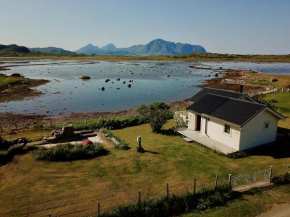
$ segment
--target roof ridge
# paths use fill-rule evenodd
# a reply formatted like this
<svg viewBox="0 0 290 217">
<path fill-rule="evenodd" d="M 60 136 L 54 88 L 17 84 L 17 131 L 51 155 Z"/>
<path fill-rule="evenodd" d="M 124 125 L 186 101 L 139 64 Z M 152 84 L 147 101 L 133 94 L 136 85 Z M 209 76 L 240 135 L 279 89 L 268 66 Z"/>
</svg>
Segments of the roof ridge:
<svg viewBox="0 0 290 217">
<path fill-rule="evenodd" d="M 232 100 L 240 101 L 241 102 L 253 104 L 257 105 L 257 104 L 262 106 L 267 107 L 266 105 L 256 102 L 252 102 L 243 100 L 239 98 L 239 99 L 234 98 L 225 96 L 222 96 L 217 94 L 209 93 L 205 94 L 208 95 L 212 95 L 224 98 L 228 98 Z"/>
<path fill-rule="evenodd" d="M 205 89 L 209 89 L 222 91 L 235 93 L 243 95 L 247 95 L 248 94 L 237 92 L 232 90 L 228 90 L 215 88 L 207 87 L 202 88 Z"/>
</svg>

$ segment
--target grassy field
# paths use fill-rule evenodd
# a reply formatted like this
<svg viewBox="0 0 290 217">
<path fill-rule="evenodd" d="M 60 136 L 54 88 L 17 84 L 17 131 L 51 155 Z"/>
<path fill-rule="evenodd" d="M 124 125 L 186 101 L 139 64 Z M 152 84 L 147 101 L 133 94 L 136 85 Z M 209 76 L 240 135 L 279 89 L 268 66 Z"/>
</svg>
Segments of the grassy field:
<svg viewBox="0 0 290 217">
<path fill-rule="evenodd" d="M 231 159 L 215 153 L 211 150 L 194 143 L 189 144 L 183 141 L 181 136 L 167 135 L 171 131 L 165 130 L 174 126 L 174 122 L 170 120 L 162 134 L 152 134 L 149 125 L 143 125 L 112 131 L 117 135 L 128 142 L 131 149 L 127 151 L 115 150 L 110 143 L 104 145 L 110 151 L 109 155 L 90 160 L 83 160 L 72 162 L 40 162 L 35 160 L 32 153 L 16 156 L 12 162 L 0 167 L 0 216 L 35 216 L 54 215 L 81 216 L 93 213 L 96 209 L 96 203 L 100 202 L 103 210 L 116 205 L 137 201 L 138 191 L 142 190 L 142 197 L 154 197 L 165 193 L 165 184 L 169 183 L 171 193 L 176 193 L 191 189 L 194 177 L 198 179 L 198 186 L 205 183 L 213 183 L 215 175 L 218 172 L 221 179 L 227 179 L 229 173 L 234 174 L 244 173 L 274 166 L 274 173 L 284 172 L 283 164 L 289 164 L 288 145 L 279 151 L 283 154 L 271 153 L 264 153 L 240 159 Z M 142 135 L 142 143 L 147 152 L 142 154 L 136 152 L 137 143 L 136 139 L 137 135 Z"/>
<path fill-rule="evenodd" d="M 253 217 L 259 215 L 259 214 L 268 210 L 281 204 L 290 202 L 290 184 L 281 186 L 265 191 L 256 190 L 246 194 L 242 195 L 242 197 L 231 202 L 227 206 L 214 208 L 203 212 L 193 213 L 187 214 L 182 217 L 199 217 L 203 216 L 210 217 L 225 217 L 229 216 L 240 217 Z"/>
<path fill-rule="evenodd" d="M 21 137 L 25 137 L 28 141 L 37 141 L 42 139 L 52 131 L 50 130 L 46 130 L 40 131 L 28 130 L 30 131 L 26 131 L 15 134 L 7 135 L 2 136 L 3 139 L 7 140 L 11 140 L 16 139 Z"/>
<path fill-rule="evenodd" d="M 265 81 L 247 81 L 247 83 L 254 85 L 262 85 L 278 87 L 284 87 L 285 89 L 285 86 L 290 85 L 290 76 L 288 75 L 269 74 L 263 73 L 255 73 L 247 72 L 248 75 L 252 77 L 256 77 L 260 79 L 266 79 L 268 80 L 272 78 L 273 77 L 278 79 L 279 80 L 275 82 Z"/>
<path fill-rule="evenodd" d="M 18 84 L 22 82 L 27 82 L 29 79 L 21 77 L 13 77 L 7 76 L 0 74 L 0 89 L 1 89 L 5 87 L 10 84 L 15 85 L 13 84 Z"/>
<path fill-rule="evenodd" d="M 197 53 L 177 55 L 169 55 L 147 56 L 133 56 L 111 55 L 100 55 L 66 54 L 60 54 L 42 53 L 38 53 L 33 52 L 26 54 L 17 53 L 6 55 L 0 55 L 0 61 L 11 60 L 27 59 L 31 60 L 44 59 L 61 59 L 92 60 L 100 60 L 117 61 L 152 60 L 160 60 L 169 61 L 173 60 L 178 61 L 240 61 L 263 62 L 290 62 L 290 55 L 248 55 L 228 54 L 206 53 Z"/>
<path fill-rule="evenodd" d="M 276 111 L 278 111 L 286 117 L 286 121 L 279 121 L 279 127 L 287 129 L 290 129 L 290 92 L 277 92 L 275 93 L 267 94 L 265 98 L 265 100 L 266 100 L 271 103 L 271 104 Z M 272 102 L 274 100 L 277 102 Z"/>
</svg>

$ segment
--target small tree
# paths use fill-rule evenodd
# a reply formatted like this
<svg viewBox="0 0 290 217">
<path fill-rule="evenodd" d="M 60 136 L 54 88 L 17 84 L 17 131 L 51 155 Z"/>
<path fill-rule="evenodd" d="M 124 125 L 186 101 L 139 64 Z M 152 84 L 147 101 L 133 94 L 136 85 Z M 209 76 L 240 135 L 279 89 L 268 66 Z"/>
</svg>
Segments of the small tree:
<svg viewBox="0 0 290 217">
<path fill-rule="evenodd" d="M 154 133 L 159 132 L 166 123 L 168 119 L 172 117 L 172 113 L 170 110 L 170 106 L 163 102 L 154 102 L 152 103 L 151 103 L 147 106 L 143 104 L 142 104 L 138 107 L 138 111 L 140 115 L 144 117 L 147 123 L 148 122 L 149 123 Z"/>
<path fill-rule="evenodd" d="M 266 100 L 265 102 L 265 94 L 258 94 L 252 97 L 252 98 L 258 102 L 264 104 L 265 104 Z"/>
</svg>

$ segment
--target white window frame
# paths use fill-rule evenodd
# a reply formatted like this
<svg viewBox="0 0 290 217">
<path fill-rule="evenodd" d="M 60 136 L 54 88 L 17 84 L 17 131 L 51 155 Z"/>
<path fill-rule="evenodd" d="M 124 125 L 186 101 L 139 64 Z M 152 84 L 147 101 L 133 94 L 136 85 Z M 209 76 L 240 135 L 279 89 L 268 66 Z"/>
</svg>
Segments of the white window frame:
<svg viewBox="0 0 290 217">
<path fill-rule="evenodd" d="M 226 124 L 224 124 L 223 134 L 229 136 L 231 136 L 232 132 L 232 127 L 230 125 Z M 226 132 L 225 129 L 226 131 L 226 126 L 229 126 L 230 130 L 229 133 Z"/>
</svg>

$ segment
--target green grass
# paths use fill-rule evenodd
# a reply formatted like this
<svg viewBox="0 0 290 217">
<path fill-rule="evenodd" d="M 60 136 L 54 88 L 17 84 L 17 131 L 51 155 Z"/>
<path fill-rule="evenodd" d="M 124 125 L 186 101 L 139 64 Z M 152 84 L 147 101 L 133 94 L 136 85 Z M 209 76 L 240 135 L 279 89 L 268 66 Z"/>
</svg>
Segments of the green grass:
<svg viewBox="0 0 290 217">
<path fill-rule="evenodd" d="M 39 131 L 41 130 L 37 131 L 29 130 L 30 131 L 26 131 L 15 134 L 7 135 L 2 136 L 3 139 L 7 140 L 11 140 L 19 138 L 24 137 L 29 141 L 38 141 L 42 139 L 51 132 L 51 130 L 47 130 Z"/>
<path fill-rule="evenodd" d="M 13 77 L 7 76 L 0 74 L 0 89 L 3 89 L 9 85 L 11 85 L 20 84 L 20 83 L 29 81 L 29 79 L 21 77 Z"/>
<path fill-rule="evenodd" d="M 92 60 L 106 60 L 121 61 L 126 60 L 124 61 L 133 60 L 157 60 L 172 61 L 170 60 L 177 61 L 177 60 L 184 61 L 239 61 L 262 62 L 290 62 L 290 55 L 281 56 L 275 55 L 246 55 L 228 54 L 206 53 L 196 53 L 177 55 L 168 55 L 146 56 L 132 56 L 110 55 L 94 55 L 72 54 L 60 54 L 42 53 L 32 52 L 27 54 L 15 53 L 11 53 L 0 55 L 0 56 L 5 57 L 6 60 L 22 59 L 48 59 L 46 58 L 55 59 L 69 59 Z"/>
<path fill-rule="evenodd" d="M 268 81 L 247 81 L 247 83 L 254 85 L 258 85 L 265 86 L 273 85 L 273 83 Z"/>
<path fill-rule="evenodd" d="M 210 217 L 223 217 L 227 216 L 244 217 L 253 217 L 258 215 L 276 206 L 281 204 L 290 202 L 290 184 L 281 186 L 265 191 L 257 190 L 253 190 L 247 194 L 243 194 L 241 198 L 235 200 L 230 202 L 227 206 L 218 207 L 201 212 L 192 213 L 185 215 L 181 215 L 184 217 L 199 217 L 203 216 Z"/>
<path fill-rule="evenodd" d="M 290 129 L 290 92 L 277 92 L 275 93 L 267 94 L 265 98 L 268 102 L 271 102 L 271 105 L 275 110 L 280 112 L 280 113 L 286 117 L 286 121 L 279 121 L 279 127 L 286 129 Z M 275 100 L 278 102 L 274 103 L 270 101 Z"/>
<path fill-rule="evenodd" d="M 279 108 L 281 113 L 285 115 L 289 115 L 290 113 L 290 92 L 277 92 L 275 93 L 267 94 L 265 98 L 265 100 L 266 100 L 271 103 L 271 105 L 278 109 Z M 270 102 L 273 100 L 278 101 L 276 102 Z"/>
<path fill-rule="evenodd" d="M 172 119 L 165 127 L 163 134 L 153 134 L 148 124 L 111 131 L 117 136 L 126 141 L 132 149 L 125 151 L 115 150 L 113 144 L 105 143 L 104 147 L 111 152 L 106 156 L 102 156 L 95 159 L 66 162 L 40 162 L 35 160 L 32 153 L 16 156 L 13 161 L 0 168 L 0 199 L 6 203 L 0 203 L 0 216 L 44 216 L 49 214 L 58 215 L 88 215 L 96 212 L 96 203 L 100 202 L 103 210 L 119 205 L 135 202 L 138 197 L 138 191 L 142 191 L 142 198 L 160 197 L 166 193 L 165 186 L 168 181 L 171 193 L 179 193 L 192 189 L 193 179 L 196 178 L 198 188 L 203 184 L 209 183 L 213 184 L 217 172 L 221 180 L 227 180 L 229 172 L 234 175 L 267 168 L 273 165 L 275 174 L 285 171 L 284 165 L 289 163 L 289 149 L 277 148 L 283 155 L 274 155 L 270 152 L 239 159 L 231 159 L 215 153 L 211 150 L 194 143 L 187 143 L 179 136 L 171 135 L 168 129 L 175 125 Z M 142 135 L 142 146 L 147 152 L 139 154 L 136 150 L 138 145 L 136 139 L 138 135 Z"/>
</svg>

